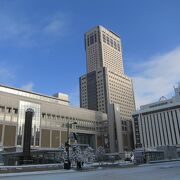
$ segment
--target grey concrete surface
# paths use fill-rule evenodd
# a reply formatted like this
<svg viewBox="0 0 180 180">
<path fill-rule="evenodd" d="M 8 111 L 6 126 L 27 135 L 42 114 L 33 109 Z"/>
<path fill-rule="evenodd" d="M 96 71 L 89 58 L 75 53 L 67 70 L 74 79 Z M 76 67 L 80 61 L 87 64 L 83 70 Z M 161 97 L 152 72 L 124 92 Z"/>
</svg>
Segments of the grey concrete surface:
<svg viewBox="0 0 180 180">
<path fill-rule="evenodd" d="M 38 172 L 31 174 L 33 173 L 25 173 L 13 174 L 5 176 L 0 175 L 0 180 L 57 180 L 61 179 L 70 180 L 119 180 L 180 180 L 180 162 L 169 162 L 165 163 L 162 163 L 150 165 L 145 165 L 137 167 L 132 168 L 128 168 L 104 169 L 99 168 L 98 170 L 94 171 L 81 172 L 75 171 L 69 171 L 71 172 L 65 171 L 51 171 L 42 173 Z"/>
</svg>

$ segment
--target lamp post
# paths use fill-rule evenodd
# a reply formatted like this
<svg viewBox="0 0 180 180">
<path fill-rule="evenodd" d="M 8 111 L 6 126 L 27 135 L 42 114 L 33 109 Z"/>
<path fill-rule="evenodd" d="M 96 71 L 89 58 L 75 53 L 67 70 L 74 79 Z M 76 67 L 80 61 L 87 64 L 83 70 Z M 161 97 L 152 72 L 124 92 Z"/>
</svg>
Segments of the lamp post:
<svg viewBox="0 0 180 180">
<path fill-rule="evenodd" d="M 70 126 L 74 124 L 77 124 L 77 122 L 73 122 L 71 123 L 69 122 L 65 125 L 67 125 L 67 140 L 65 144 L 66 149 L 67 153 L 67 159 L 64 164 L 64 169 L 70 169 L 71 168 L 71 164 L 69 156 L 69 151 L 70 143 L 70 139 L 69 135 L 70 131 Z"/>
</svg>

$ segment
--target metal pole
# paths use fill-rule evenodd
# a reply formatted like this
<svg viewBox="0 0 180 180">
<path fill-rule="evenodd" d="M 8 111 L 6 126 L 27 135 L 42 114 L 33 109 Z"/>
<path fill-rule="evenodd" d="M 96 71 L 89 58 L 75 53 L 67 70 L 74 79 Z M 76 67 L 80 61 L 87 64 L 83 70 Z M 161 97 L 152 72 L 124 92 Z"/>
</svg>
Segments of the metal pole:
<svg viewBox="0 0 180 180">
<path fill-rule="evenodd" d="M 71 164 L 69 156 L 69 153 L 70 141 L 69 135 L 70 131 L 70 125 L 75 124 L 77 124 L 77 122 L 70 123 L 70 121 L 68 121 L 67 126 L 67 142 L 65 143 L 66 145 L 67 156 L 67 160 L 65 164 L 64 162 L 64 169 L 70 169 L 71 168 Z"/>
<path fill-rule="evenodd" d="M 65 162 L 64 163 L 64 169 L 70 169 L 71 167 L 71 163 L 69 157 L 69 128 L 70 128 L 69 124 L 70 126 L 69 122 L 69 120 L 67 124 L 66 123 L 67 127 L 67 140 L 65 144 L 67 153 L 67 158 Z"/>
<path fill-rule="evenodd" d="M 68 125 L 70 125 L 68 121 L 67 128 L 67 156 L 69 161 L 69 130 L 70 126 Z"/>
</svg>

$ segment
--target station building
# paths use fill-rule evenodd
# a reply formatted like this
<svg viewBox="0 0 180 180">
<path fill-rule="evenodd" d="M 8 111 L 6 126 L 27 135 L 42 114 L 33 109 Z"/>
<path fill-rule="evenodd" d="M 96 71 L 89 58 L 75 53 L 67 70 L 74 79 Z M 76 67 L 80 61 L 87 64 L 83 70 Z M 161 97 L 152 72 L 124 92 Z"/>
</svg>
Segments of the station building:
<svg viewBox="0 0 180 180">
<path fill-rule="evenodd" d="M 67 140 L 67 128 L 71 123 L 70 130 L 70 135 L 72 131 L 77 134 L 78 142 L 76 143 L 83 144 L 87 144 L 95 149 L 102 144 L 102 138 L 104 131 L 104 126 L 107 122 L 107 114 L 105 113 L 95 111 L 81 108 L 78 108 L 70 106 L 68 95 L 60 93 L 57 93 L 53 96 L 49 96 L 24 90 L 2 85 L 0 85 L 0 145 L 6 148 L 12 148 L 17 147 L 21 148 L 23 144 L 24 129 L 25 117 L 25 112 L 29 107 L 35 111 L 32 122 L 32 127 L 31 148 L 38 149 L 53 149 L 65 144 Z M 76 124 L 72 123 L 76 122 Z"/>
</svg>

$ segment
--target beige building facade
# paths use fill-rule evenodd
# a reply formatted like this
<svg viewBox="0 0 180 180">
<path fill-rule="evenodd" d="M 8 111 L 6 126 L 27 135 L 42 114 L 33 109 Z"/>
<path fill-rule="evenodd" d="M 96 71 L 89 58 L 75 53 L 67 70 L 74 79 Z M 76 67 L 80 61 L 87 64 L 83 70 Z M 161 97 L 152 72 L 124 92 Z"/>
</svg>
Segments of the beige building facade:
<svg viewBox="0 0 180 180">
<path fill-rule="evenodd" d="M 62 145 L 64 145 L 67 140 L 67 124 L 78 122 L 70 127 L 70 132 L 73 132 L 77 134 L 79 144 L 85 144 L 89 145 L 95 149 L 98 146 L 102 145 L 102 126 L 103 122 L 107 122 L 107 114 L 81 108 L 77 108 L 69 106 L 68 96 L 64 94 L 59 94 L 59 96 L 54 97 L 26 91 L 19 89 L 6 86 L 0 84 L 0 143 L 4 148 L 13 147 L 22 147 L 23 143 L 24 131 L 25 116 L 25 112 L 29 107 L 35 111 L 32 122 L 32 128 L 31 147 L 37 149 L 42 149 L 56 148 Z"/>
<path fill-rule="evenodd" d="M 124 74 L 123 63 L 122 58 L 121 41 L 119 36 L 113 32 L 107 29 L 102 26 L 98 26 L 85 33 L 85 45 L 86 53 L 87 73 L 88 73 L 103 67 L 107 67 L 110 71 L 115 72 L 118 74 Z"/>
<path fill-rule="evenodd" d="M 113 32 L 101 26 L 98 26 L 85 33 L 85 43 L 87 66 L 87 74 L 80 77 L 80 106 L 84 108 L 100 111 L 108 114 L 108 131 L 110 150 L 112 152 L 122 152 L 132 150 L 132 138 L 132 123 L 131 125 L 132 118 L 131 114 L 135 111 L 135 105 L 133 88 L 132 79 L 125 75 L 124 72 L 122 56 L 121 41 L 119 36 Z M 123 138 L 123 133 L 125 130 L 128 135 L 127 138 Z M 116 110 L 115 106 L 120 106 L 116 117 Z"/>
</svg>

